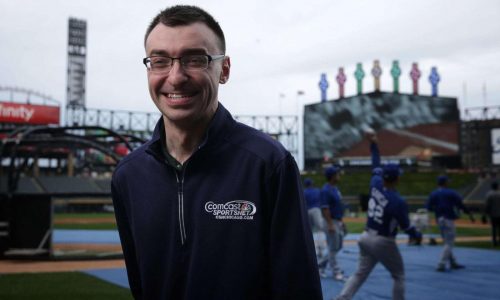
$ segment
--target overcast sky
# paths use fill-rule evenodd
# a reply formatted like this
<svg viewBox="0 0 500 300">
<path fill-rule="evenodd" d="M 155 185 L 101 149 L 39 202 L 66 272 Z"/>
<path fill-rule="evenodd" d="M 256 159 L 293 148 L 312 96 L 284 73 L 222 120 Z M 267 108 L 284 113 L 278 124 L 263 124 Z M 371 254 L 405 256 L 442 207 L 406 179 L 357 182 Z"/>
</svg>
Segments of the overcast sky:
<svg viewBox="0 0 500 300">
<path fill-rule="evenodd" d="M 171 4 L 192 4 L 202 6 L 218 20 L 226 34 L 227 52 L 232 62 L 230 82 L 220 88 L 219 100 L 235 115 L 265 114 L 296 114 L 300 105 L 320 101 L 319 79 L 321 73 L 326 73 L 330 84 L 328 99 L 338 98 L 338 87 L 334 79 L 339 67 L 344 67 L 347 75 L 346 96 L 356 94 L 356 84 L 353 74 L 356 63 L 361 62 L 365 71 L 364 92 L 373 91 L 373 78 L 369 75 L 374 59 L 379 59 L 383 69 L 381 90 L 392 91 L 390 68 L 393 60 L 399 60 L 402 71 L 401 92 L 411 93 L 410 65 L 417 61 L 423 74 L 420 83 L 421 94 L 428 95 L 431 89 L 427 79 L 432 66 L 436 66 L 441 76 L 439 95 L 459 98 L 461 108 L 488 105 L 500 105 L 500 0 L 404 0 L 300 1 L 296 0 L 282 1 L 263 0 L 241 1 L 220 1 L 202 0 L 189 2 L 112 0 L 0 0 L 0 86 L 16 86 L 35 90 L 52 96 L 64 105 L 66 100 L 67 36 L 68 17 L 74 17 L 88 21 L 87 68 L 87 107 L 142 111 L 156 111 L 147 91 L 146 71 L 140 60 L 144 57 L 143 39 L 145 30 L 152 17 L 162 9 Z M 297 96 L 299 90 L 305 94 Z"/>
</svg>

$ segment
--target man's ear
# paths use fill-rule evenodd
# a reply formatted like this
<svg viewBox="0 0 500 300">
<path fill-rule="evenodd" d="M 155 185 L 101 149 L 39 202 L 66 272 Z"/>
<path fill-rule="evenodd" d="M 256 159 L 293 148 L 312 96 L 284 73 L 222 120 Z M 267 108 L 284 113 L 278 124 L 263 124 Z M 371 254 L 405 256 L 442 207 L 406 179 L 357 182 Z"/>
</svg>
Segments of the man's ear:
<svg viewBox="0 0 500 300">
<path fill-rule="evenodd" d="M 222 65 L 222 69 L 219 82 L 222 84 L 224 84 L 228 81 L 230 73 L 230 67 L 231 65 L 229 56 L 225 56 Z"/>
</svg>

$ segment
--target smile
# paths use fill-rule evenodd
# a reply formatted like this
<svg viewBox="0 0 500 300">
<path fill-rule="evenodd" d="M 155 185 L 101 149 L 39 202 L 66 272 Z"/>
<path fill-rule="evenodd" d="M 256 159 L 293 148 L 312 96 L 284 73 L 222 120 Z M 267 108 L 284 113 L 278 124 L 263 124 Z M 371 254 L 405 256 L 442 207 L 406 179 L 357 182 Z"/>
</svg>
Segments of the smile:
<svg viewBox="0 0 500 300">
<path fill-rule="evenodd" d="M 167 95 L 168 98 L 177 99 L 190 97 L 193 95 L 185 94 L 169 93 Z"/>
</svg>

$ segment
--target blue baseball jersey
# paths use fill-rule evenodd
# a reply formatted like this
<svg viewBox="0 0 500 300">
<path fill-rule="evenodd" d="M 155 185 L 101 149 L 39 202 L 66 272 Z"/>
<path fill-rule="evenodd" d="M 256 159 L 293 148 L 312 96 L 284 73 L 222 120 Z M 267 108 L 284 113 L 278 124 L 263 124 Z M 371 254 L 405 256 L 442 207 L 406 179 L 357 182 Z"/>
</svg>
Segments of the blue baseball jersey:
<svg viewBox="0 0 500 300">
<path fill-rule="evenodd" d="M 367 219 L 366 227 L 373 230 L 377 231 L 379 235 L 391 237 L 395 236 L 398 231 L 398 226 L 403 230 L 408 232 L 411 228 L 408 216 L 408 209 L 407 204 L 397 191 L 392 189 L 381 188 L 373 187 L 371 191 L 370 199 L 368 204 Z"/>
<path fill-rule="evenodd" d="M 435 212 L 436 219 L 442 216 L 448 219 L 452 219 L 453 220 L 458 218 L 459 212 L 460 209 L 467 213 L 468 213 L 467 208 L 463 205 L 462 198 L 458 193 L 451 189 L 443 187 L 440 187 L 432 192 L 429 197 L 427 201 L 426 208 L 431 211 Z"/>
<path fill-rule="evenodd" d="M 304 195 L 306 202 L 307 209 L 315 208 L 319 208 L 320 206 L 320 190 L 317 188 L 312 187 L 308 187 L 304 189 Z"/>
<path fill-rule="evenodd" d="M 328 183 L 326 183 L 323 187 L 320 194 L 320 202 L 321 208 L 329 208 L 332 219 L 342 220 L 344 212 L 344 204 L 342 203 L 342 199 L 341 194 L 339 190 L 336 186 L 333 186 Z"/>
</svg>

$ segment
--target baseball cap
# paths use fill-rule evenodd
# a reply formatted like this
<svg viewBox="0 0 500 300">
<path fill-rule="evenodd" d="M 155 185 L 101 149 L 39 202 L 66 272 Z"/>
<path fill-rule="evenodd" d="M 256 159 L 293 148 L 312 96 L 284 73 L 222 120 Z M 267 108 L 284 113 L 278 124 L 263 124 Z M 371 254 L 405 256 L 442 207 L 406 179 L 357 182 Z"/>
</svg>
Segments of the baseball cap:
<svg viewBox="0 0 500 300">
<path fill-rule="evenodd" d="M 333 176 L 339 172 L 339 168 L 338 168 L 334 166 L 330 166 L 325 169 L 324 174 L 328 181 L 329 180 L 333 177 Z"/>
<path fill-rule="evenodd" d="M 312 179 L 308 178 L 307 177 L 304 181 L 304 185 L 307 187 L 311 186 L 313 183 Z"/>
<path fill-rule="evenodd" d="M 438 176 L 437 180 L 437 184 L 440 185 L 442 185 L 448 182 L 449 180 L 449 178 L 445 175 L 440 175 L 442 176 Z"/>
<path fill-rule="evenodd" d="M 400 168 L 398 164 L 390 163 L 386 165 L 385 165 L 382 167 L 383 171 L 383 176 L 384 180 L 391 181 L 393 181 L 397 178 L 402 174 L 402 170 Z"/>
</svg>

